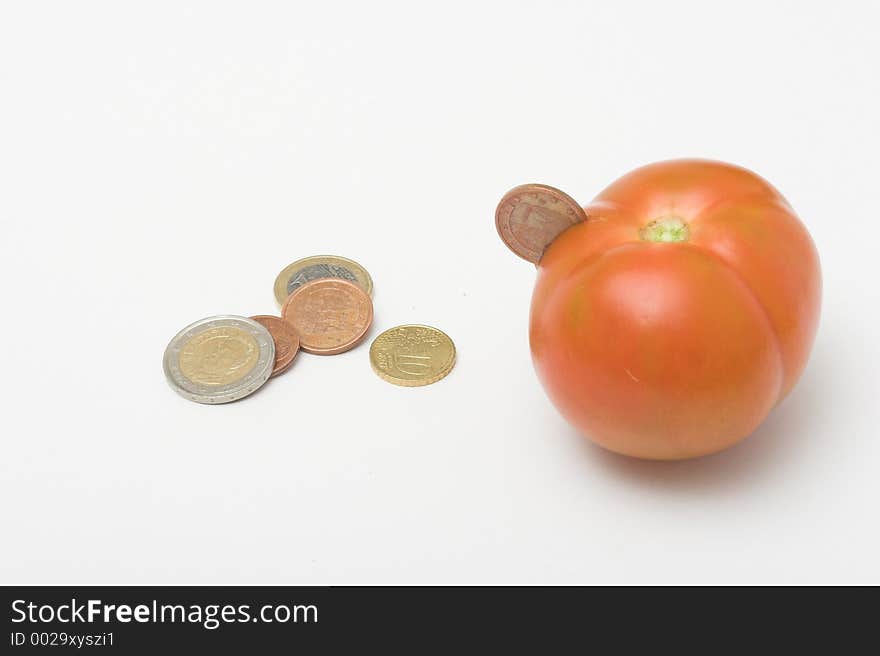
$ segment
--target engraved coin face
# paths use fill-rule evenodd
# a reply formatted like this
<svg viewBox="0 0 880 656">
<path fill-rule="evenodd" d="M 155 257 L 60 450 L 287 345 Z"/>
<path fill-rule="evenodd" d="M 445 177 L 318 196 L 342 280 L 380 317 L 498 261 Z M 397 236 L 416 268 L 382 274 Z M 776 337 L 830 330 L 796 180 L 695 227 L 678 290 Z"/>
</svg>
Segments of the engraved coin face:
<svg viewBox="0 0 880 656">
<path fill-rule="evenodd" d="M 275 364 L 270 377 L 274 377 L 286 371 L 291 365 L 299 349 L 299 338 L 293 326 L 279 317 L 268 315 L 258 315 L 250 318 L 266 328 L 272 337 L 275 345 Z"/>
<path fill-rule="evenodd" d="M 351 282 L 333 278 L 324 278 L 309 282 L 297 288 L 286 300 L 282 309 L 282 318 L 292 325 L 299 336 L 301 348 L 310 353 L 326 355 L 338 354 L 353 348 L 364 338 L 372 322 L 373 310 L 371 298 L 361 287 Z"/>
<path fill-rule="evenodd" d="M 496 210 L 496 227 L 500 236 L 505 243 L 515 254 L 534 263 L 538 262 L 545 250 L 559 234 L 572 225 L 587 220 L 586 214 L 579 204 L 564 192 L 549 186 L 540 184 L 526 184 L 510 190 L 501 200 Z"/>
<path fill-rule="evenodd" d="M 325 278 L 333 278 L 345 280 L 354 283 L 363 289 L 368 295 L 372 295 L 373 283 L 368 272 L 358 263 L 343 257 L 328 255 L 322 255 L 301 259 L 285 267 L 277 276 L 274 287 L 274 294 L 279 306 L 283 305 L 289 295 L 306 283 L 315 280 Z"/>
<path fill-rule="evenodd" d="M 235 401 L 255 391 L 271 376 L 275 360 L 275 346 L 271 335 L 267 329 L 252 319 L 231 315 L 220 315 L 198 321 L 185 328 L 173 338 L 165 350 L 163 365 L 166 377 L 171 387 L 185 398 L 202 403 L 215 404 Z"/>
<path fill-rule="evenodd" d="M 435 328 L 422 325 L 403 325 L 387 330 L 376 337 L 370 348 L 370 360 L 372 368 L 383 379 L 399 386 L 422 386 L 436 382 L 447 376 L 455 364 L 456 350 L 453 342 L 446 334 Z"/>
</svg>

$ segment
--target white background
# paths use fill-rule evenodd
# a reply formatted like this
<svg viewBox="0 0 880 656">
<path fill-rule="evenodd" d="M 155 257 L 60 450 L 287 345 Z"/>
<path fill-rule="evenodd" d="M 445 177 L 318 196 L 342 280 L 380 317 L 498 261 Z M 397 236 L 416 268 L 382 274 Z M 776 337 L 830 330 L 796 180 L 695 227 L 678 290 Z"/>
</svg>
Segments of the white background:
<svg viewBox="0 0 880 656">
<path fill-rule="evenodd" d="M 868 2 L 614 2 L 586 3 L 349 3 L 5 3 L 0 14 L 0 265 L 3 335 L 0 581 L 8 583 L 301 583 L 880 582 L 877 244 L 880 240 L 877 4 Z M 725 454 L 678 464 L 640 462 L 608 454 L 584 441 L 555 413 L 531 370 L 526 321 L 535 269 L 506 250 L 494 231 L 494 205 L 509 187 L 534 180 L 559 186 L 584 203 L 613 179 L 640 164 L 678 156 L 710 157 L 745 165 L 771 180 L 793 203 L 819 246 L 825 281 L 822 323 L 810 363 L 797 389 L 749 440 Z M 206 315 L 274 313 L 273 282 L 279 269 L 299 257 L 330 252 L 360 260 L 375 278 L 375 324 L 365 345 L 336 358 L 301 354 L 290 372 L 242 402 L 214 408 L 186 402 L 167 387 L 160 364 L 166 342 L 183 326 Z M 377 379 L 368 363 L 369 338 L 406 321 L 435 324 L 455 339 L 460 361 L 450 377 L 431 387 L 404 390 Z"/>
</svg>

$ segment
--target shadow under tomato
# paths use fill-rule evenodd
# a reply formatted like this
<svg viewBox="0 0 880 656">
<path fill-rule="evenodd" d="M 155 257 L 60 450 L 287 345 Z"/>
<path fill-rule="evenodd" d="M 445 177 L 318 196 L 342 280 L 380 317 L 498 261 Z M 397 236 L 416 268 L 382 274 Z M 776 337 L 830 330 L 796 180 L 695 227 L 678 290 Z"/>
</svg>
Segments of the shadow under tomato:
<svg viewBox="0 0 880 656">
<path fill-rule="evenodd" d="M 669 462 L 642 460 L 616 454 L 593 444 L 573 429 L 570 434 L 581 443 L 586 456 L 598 466 L 635 483 L 663 491 L 716 490 L 750 484 L 766 477 L 776 475 L 799 460 L 810 447 L 810 441 L 817 433 L 812 429 L 830 412 L 834 402 L 833 392 L 823 387 L 823 381 L 834 379 L 829 373 L 835 365 L 829 346 L 815 353 L 803 377 L 786 399 L 773 410 L 761 426 L 750 436 L 735 446 L 723 452 L 695 459 Z"/>
</svg>

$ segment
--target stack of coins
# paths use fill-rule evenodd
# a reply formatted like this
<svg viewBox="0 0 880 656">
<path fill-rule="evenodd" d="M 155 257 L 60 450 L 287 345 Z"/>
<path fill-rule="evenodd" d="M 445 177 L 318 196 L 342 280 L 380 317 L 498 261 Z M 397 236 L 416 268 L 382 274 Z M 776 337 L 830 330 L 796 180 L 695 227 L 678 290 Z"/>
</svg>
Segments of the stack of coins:
<svg viewBox="0 0 880 656">
<path fill-rule="evenodd" d="M 274 291 L 282 316 L 258 315 L 249 318 L 235 315 L 220 315 L 200 320 L 186 327 L 173 338 L 165 350 L 163 365 L 167 380 L 174 390 L 189 400 L 210 404 L 226 403 L 243 398 L 256 391 L 269 379 L 289 369 L 299 350 L 321 355 L 339 354 L 354 348 L 364 339 L 373 321 L 372 280 L 368 272 L 356 262 L 337 256 L 313 256 L 299 260 L 284 268 L 275 280 Z M 403 386 L 428 385 L 446 376 L 455 363 L 455 348 L 450 338 L 435 328 L 417 325 L 404 325 L 385 331 L 374 340 L 370 350 L 370 358 L 374 371 L 385 380 Z"/>
</svg>

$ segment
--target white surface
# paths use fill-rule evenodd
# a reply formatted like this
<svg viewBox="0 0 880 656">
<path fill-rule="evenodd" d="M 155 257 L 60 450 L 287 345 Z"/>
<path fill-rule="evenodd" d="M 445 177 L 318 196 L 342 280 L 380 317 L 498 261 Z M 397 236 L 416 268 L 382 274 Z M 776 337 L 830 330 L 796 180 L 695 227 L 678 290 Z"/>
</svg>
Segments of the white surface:
<svg viewBox="0 0 880 656">
<path fill-rule="evenodd" d="M 0 581 L 10 583 L 880 582 L 877 244 L 880 237 L 876 2 L 615 3 L 439 3 L 431 10 L 367 3 L 188 4 L 172 3 L 6 3 L 0 11 L 0 276 L 4 281 Z M 532 372 L 526 326 L 534 269 L 504 248 L 492 224 L 495 205 L 506 189 L 528 180 L 554 184 L 585 202 L 613 179 L 642 163 L 679 156 L 713 157 L 747 166 L 771 180 L 792 202 L 818 243 L 825 278 L 823 320 L 810 364 L 796 391 L 745 444 L 717 457 L 677 464 L 651 464 L 609 455 L 583 441 L 555 413 Z M 187 323 L 213 313 L 274 313 L 272 282 L 280 268 L 302 256 L 330 252 L 352 257 L 367 266 L 376 283 L 374 335 L 398 322 L 434 323 L 455 339 L 460 359 L 451 377 L 431 387 L 405 390 L 382 382 L 369 368 L 367 344 L 337 358 L 300 355 L 292 370 L 249 399 L 220 408 L 183 401 L 166 386 L 160 362 L 167 341 Z"/>
</svg>

